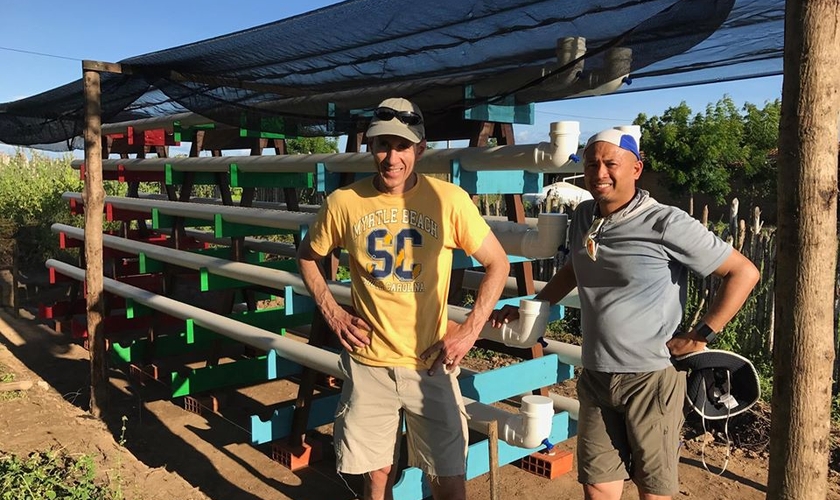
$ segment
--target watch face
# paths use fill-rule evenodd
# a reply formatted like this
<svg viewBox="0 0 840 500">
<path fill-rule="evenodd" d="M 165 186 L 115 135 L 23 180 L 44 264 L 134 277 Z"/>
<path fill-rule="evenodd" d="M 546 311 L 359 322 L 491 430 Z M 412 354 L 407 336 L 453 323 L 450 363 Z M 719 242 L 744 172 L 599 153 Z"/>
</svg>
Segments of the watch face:
<svg viewBox="0 0 840 500">
<path fill-rule="evenodd" d="M 705 338 L 707 342 L 711 342 L 716 338 L 716 334 L 708 324 L 701 322 L 696 326 L 696 330 L 698 334 Z"/>
</svg>

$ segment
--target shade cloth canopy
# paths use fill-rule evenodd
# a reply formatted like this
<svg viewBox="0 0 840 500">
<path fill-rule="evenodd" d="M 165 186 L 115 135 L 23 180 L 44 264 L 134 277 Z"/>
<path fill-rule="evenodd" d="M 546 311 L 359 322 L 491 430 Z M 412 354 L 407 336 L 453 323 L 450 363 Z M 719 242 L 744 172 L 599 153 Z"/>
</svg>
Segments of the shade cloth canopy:
<svg viewBox="0 0 840 500">
<path fill-rule="evenodd" d="M 429 121 L 464 118 L 467 108 L 488 104 L 511 106 L 558 100 L 614 91 L 625 92 L 780 74 L 782 70 L 784 1 L 780 0 L 428 0 L 422 2 L 383 0 L 350 0 L 301 15 L 235 33 L 119 61 L 131 74 L 102 74 L 102 114 L 103 124 L 193 112 L 218 123 L 297 136 L 337 135 L 354 132 L 373 107 L 385 97 L 404 96 L 418 103 Z M 71 144 L 83 132 L 83 82 L 79 80 L 35 96 L 0 105 L 0 141 L 17 145 Z"/>
</svg>

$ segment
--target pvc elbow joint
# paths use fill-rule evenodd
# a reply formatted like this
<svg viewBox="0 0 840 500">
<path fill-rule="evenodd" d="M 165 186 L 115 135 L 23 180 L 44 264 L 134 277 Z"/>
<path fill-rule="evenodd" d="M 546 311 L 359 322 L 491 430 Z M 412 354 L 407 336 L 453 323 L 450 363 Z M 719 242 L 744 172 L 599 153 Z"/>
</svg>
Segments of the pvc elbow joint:
<svg viewBox="0 0 840 500">
<path fill-rule="evenodd" d="M 553 258 L 565 240 L 568 218 L 565 214 L 541 213 L 538 220 L 538 230 L 525 233 L 521 243 L 522 255 L 527 257 L 536 258 Z"/>
<path fill-rule="evenodd" d="M 574 121 L 565 121 L 561 122 L 553 122 L 551 125 L 550 135 L 551 139 L 550 143 L 543 142 L 539 144 L 535 150 L 535 161 L 538 171 L 543 172 L 557 171 L 570 164 L 574 161 L 572 157 L 577 152 L 580 133 L 579 123 Z"/>
<path fill-rule="evenodd" d="M 504 441 L 512 445 L 529 449 L 538 447 L 551 435 L 552 423 L 554 413 L 552 400 L 544 396 L 529 395 L 523 397 L 519 414 L 512 417 L 504 424 L 503 435 Z"/>
<path fill-rule="evenodd" d="M 530 347 L 536 344 L 543 335 L 547 325 L 550 312 L 550 305 L 547 301 L 528 299 L 521 299 L 520 304 L 520 318 L 497 329 L 487 325 L 482 333 L 482 337 L 501 342 L 510 347 Z"/>
</svg>

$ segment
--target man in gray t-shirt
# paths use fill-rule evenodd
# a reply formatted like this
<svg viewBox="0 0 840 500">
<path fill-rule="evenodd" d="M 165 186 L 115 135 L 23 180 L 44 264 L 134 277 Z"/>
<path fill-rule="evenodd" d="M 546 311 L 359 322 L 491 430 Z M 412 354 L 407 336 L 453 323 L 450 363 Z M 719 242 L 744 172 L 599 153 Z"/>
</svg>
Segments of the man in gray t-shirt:
<svg viewBox="0 0 840 500">
<path fill-rule="evenodd" d="M 669 499 L 677 490 L 679 434 L 682 425 L 685 378 L 673 368 L 669 359 L 703 349 L 739 310 L 760 276 L 751 262 L 680 209 L 660 204 L 635 185 L 644 168 L 635 137 L 611 128 L 591 137 L 584 150 L 584 180 L 594 200 L 580 204 L 573 215 L 569 234 L 571 258 L 535 298 L 556 303 L 577 286 L 581 301 L 582 353 L 583 372 L 578 380 L 579 411 L 577 452 L 579 477 L 587 500 L 618 500 L 621 496 L 624 480 L 633 479 L 643 500 Z M 687 332 L 678 331 L 685 304 L 688 271 L 704 276 L 713 274 L 722 278 L 721 286 L 703 318 Z M 492 314 L 491 321 L 497 327 L 518 317 L 518 309 L 508 306 Z"/>
</svg>

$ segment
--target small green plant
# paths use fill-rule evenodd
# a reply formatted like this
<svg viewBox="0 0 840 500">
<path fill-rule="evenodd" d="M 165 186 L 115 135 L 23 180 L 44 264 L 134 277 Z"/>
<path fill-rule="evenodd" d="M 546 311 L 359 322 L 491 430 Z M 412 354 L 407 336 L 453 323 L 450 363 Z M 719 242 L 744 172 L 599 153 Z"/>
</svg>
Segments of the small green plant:
<svg viewBox="0 0 840 500">
<path fill-rule="evenodd" d="M 0 383 L 14 382 L 16 375 L 12 372 L 4 365 L 0 364 Z M 18 390 L 19 391 L 12 391 L 4 392 L 0 393 L 0 402 L 5 401 L 9 401 L 18 399 L 25 396 L 26 393 Z"/>
<path fill-rule="evenodd" d="M 59 500 L 63 499 L 84 500 L 117 500 L 122 498 L 97 482 L 95 478 L 95 468 L 91 457 L 86 455 L 75 459 L 57 450 L 35 451 L 24 458 L 11 454 L 0 454 L 0 500 Z"/>
<path fill-rule="evenodd" d="M 567 308 L 564 317 L 561 319 L 550 322 L 547 326 L 545 334 L 547 338 L 577 345 L 581 344 L 580 314 L 578 310 Z"/>
<path fill-rule="evenodd" d="M 114 491 L 113 500 L 120 500 L 124 498 L 122 490 L 123 483 L 123 479 L 121 474 L 122 470 L 122 460 L 123 456 L 122 451 L 127 441 L 125 435 L 126 434 L 128 417 L 124 415 L 121 418 L 121 427 L 120 436 L 118 442 L 120 451 L 117 457 L 117 471 L 114 480 Z"/>
<path fill-rule="evenodd" d="M 4 364 L 0 364 L 0 382 L 10 382 L 15 380 L 15 374 L 10 371 Z"/>
<path fill-rule="evenodd" d="M 336 274 L 336 279 L 341 281 L 345 281 L 350 279 L 350 272 L 348 267 L 344 266 L 339 266 L 337 271 Z"/>
</svg>

